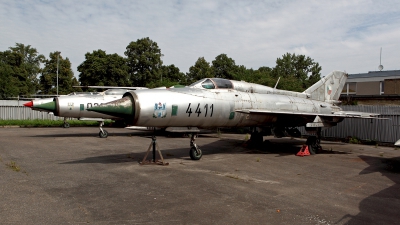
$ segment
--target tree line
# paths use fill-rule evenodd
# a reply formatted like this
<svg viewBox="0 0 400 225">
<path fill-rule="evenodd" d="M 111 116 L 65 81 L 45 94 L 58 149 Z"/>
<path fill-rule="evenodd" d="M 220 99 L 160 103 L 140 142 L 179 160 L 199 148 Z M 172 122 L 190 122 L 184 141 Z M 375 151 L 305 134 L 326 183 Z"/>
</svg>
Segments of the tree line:
<svg viewBox="0 0 400 225">
<path fill-rule="evenodd" d="M 70 60 L 58 51 L 51 52 L 48 58 L 41 54 L 33 47 L 19 43 L 5 51 L 0 52 L 0 99 L 18 96 L 29 96 L 33 94 L 57 94 L 57 72 L 58 74 L 58 94 L 65 94 L 82 90 L 72 87 L 77 85 L 88 86 L 125 86 L 154 88 L 162 86 L 187 85 L 205 77 L 213 77 L 245 81 L 270 86 L 274 86 L 278 78 L 281 78 L 277 88 L 286 90 L 303 91 L 320 79 L 321 68 L 317 62 L 307 56 L 287 53 L 276 60 L 276 65 L 272 68 L 264 66 L 257 69 L 247 68 L 243 65 L 237 65 L 233 59 L 224 54 L 217 55 L 211 62 L 207 62 L 203 57 L 199 57 L 186 74 L 173 64 L 169 65 L 163 65 L 161 50 L 155 42 L 147 37 L 130 42 L 124 53 L 124 57 L 117 54 L 108 54 L 103 50 L 99 49 L 85 54 L 85 59 L 77 68 L 79 75 L 78 81 L 72 72 Z"/>
</svg>

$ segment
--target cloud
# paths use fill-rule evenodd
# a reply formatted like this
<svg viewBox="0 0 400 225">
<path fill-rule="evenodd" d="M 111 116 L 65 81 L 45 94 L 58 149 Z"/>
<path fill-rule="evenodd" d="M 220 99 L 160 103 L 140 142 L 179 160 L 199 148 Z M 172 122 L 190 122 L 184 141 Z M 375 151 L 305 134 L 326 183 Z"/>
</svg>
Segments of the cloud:
<svg viewBox="0 0 400 225">
<path fill-rule="evenodd" d="M 30 45 L 46 56 L 55 51 L 61 51 L 63 56 L 70 58 L 74 72 L 78 78 L 77 66 L 84 61 L 85 53 L 100 49 L 123 56 L 126 47 L 130 42 L 147 36 L 158 44 L 164 56 L 163 60 L 166 65 L 173 64 L 186 73 L 199 57 L 203 57 L 210 62 L 219 54 L 224 53 L 235 60 L 236 64 L 256 69 L 262 66 L 274 67 L 276 59 L 288 52 L 309 56 L 322 66 L 322 76 L 335 69 L 340 69 L 352 73 L 361 73 L 376 69 L 379 64 L 379 53 L 382 46 L 382 63 L 387 70 L 399 69 L 399 57 L 398 53 L 400 33 L 400 4 L 395 1 L 376 2 L 372 1 L 284 1 L 131 1 L 96 1 L 92 0 L 80 1 L 53 1 L 28 0 L 0 2 L 0 28 L 2 32 L 0 44 L 0 51 L 4 51 L 18 43 Z"/>
</svg>

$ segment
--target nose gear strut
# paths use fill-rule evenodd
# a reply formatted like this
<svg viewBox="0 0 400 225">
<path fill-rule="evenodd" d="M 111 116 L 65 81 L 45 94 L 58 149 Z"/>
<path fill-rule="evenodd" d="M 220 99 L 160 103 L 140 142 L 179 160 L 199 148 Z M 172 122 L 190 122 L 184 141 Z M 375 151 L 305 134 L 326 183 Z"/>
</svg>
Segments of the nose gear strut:
<svg viewBox="0 0 400 225">
<path fill-rule="evenodd" d="M 196 143 L 195 144 L 195 139 L 197 135 L 196 133 L 192 133 L 191 135 L 190 146 L 191 147 L 189 153 L 191 159 L 194 160 L 199 160 L 202 156 L 202 152 L 200 148 L 199 149 Z"/>
<path fill-rule="evenodd" d="M 104 126 L 104 121 L 98 121 L 100 122 L 99 127 L 100 130 L 99 135 L 100 138 L 106 138 L 108 137 L 108 133 L 107 131 L 102 129 L 103 124 Z"/>
</svg>

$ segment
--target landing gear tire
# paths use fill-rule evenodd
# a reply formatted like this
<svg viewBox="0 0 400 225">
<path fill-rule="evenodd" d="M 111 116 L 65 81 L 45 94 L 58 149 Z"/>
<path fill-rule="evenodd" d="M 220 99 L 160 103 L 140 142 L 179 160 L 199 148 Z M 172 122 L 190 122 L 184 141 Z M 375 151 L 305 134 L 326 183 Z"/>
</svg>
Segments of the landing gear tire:
<svg viewBox="0 0 400 225">
<path fill-rule="evenodd" d="M 63 125 L 64 128 L 69 128 L 70 126 L 71 125 L 67 122 L 66 121 Z"/>
<path fill-rule="evenodd" d="M 200 160 L 202 156 L 202 152 L 198 147 L 196 150 L 196 147 L 192 147 L 190 150 L 189 154 L 191 159 L 194 160 Z"/>
<path fill-rule="evenodd" d="M 263 135 L 260 133 L 256 131 L 252 133 L 251 132 L 250 142 L 252 147 L 262 147 L 263 143 Z"/>
<path fill-rule="evenodd" d="M 320 151 L 321 150 L 320 141 L 316 136 L 310 136 L 307 138 L 306 145 L 308 145 L 308 148 L 311 155 L 313 155 Z"/>
<path fill-rule="evenodd" d="M 104 132 L 100 131 L 99 133 L 99 137 L 102 138 L 107 138 L 108 136 L 108 132 L 105 130 L 102 131 Z"/>
</svg>

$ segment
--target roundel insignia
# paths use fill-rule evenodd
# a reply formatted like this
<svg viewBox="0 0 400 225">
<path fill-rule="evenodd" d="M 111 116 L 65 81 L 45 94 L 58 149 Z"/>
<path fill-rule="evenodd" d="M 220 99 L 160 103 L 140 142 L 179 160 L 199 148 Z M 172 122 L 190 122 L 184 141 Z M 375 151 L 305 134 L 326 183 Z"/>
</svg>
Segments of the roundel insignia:
<svg viewBox="0 0 400 225">
<path fill-rule="evenodd" d="M 331 95 L 332 91 L 332 89 L 331 85 L 328 85 L 327 88 L 327 94 L 330 95 Z"/>
</svg>

